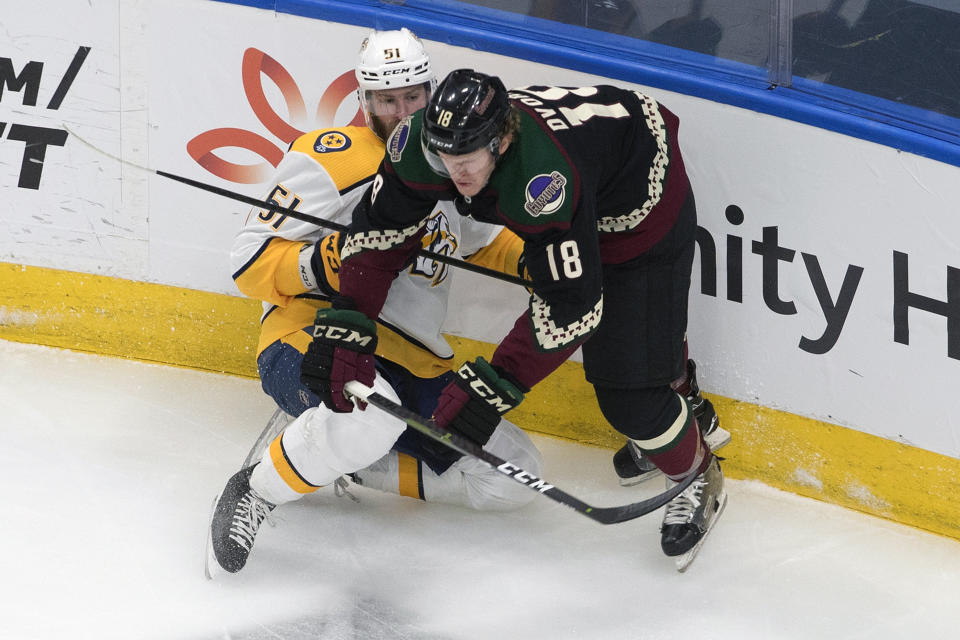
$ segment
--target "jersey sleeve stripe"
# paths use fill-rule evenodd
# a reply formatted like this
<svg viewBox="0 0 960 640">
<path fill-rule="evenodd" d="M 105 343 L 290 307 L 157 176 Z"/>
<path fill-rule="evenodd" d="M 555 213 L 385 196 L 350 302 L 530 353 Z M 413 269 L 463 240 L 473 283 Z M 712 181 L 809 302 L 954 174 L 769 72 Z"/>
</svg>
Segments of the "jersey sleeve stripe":
<svg viewBox="0 0 960 640">
<path fill-rule="evenodd" d="M 355 189 L 360 187 L 364 187 L 370 183 L 374 180 L 374 174 L 367 177 L 339 190 L 338 192 L 341 196 L 345 195 L 349 193 Z"/>
<path fill-rule="evenodd" d="M 248 261 L 232 275 L 232 279 L 236 280 L 248 269 L 249 269 L 266 250 L 275 237 L 270 237 L 265 241 Z"/>
<path fill-rule="evenodd" d="M 599 324 L 602 316 L 603 300 L 602 295 L 594 307 L 587 312 L 583 317 L 565 326 L 559 326 L 552 320 L 550 307 L 547 302 L 534 293 L 531 297 L 530 307 L 531 321 L 536 339 L 541 348 L 546 351 L 552 351 L 565 348 L 593 332 Z"/>
<path fill-rule="evenodd" d="M 368 250 L 385 251 L 399 246 L 420 232 L 425 220 L 422 220 L 401 230 L 374 230 L 349 234 L 341 251 L 341 261 L 345 261 L 352 256 Z"/>
</svg>

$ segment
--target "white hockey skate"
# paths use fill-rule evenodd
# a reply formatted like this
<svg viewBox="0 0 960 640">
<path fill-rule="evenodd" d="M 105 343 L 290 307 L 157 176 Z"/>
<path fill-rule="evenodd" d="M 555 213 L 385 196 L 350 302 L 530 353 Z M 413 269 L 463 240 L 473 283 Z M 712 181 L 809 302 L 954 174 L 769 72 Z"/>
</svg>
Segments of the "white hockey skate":
<svg viewBox="0 0 960 640">
<path fill-rule="evenodd" d="M 666 555 L 675 558 L 677 571 L 685 572 L 699 552 L 707 536 L 720 516 L 727 502 L 727 494 L 724 488 L 724 479 L 718 460 L 714 457 L 707 468 L 690 486 L 667 505 L 661 530 L 661 546 Z M 668 479 L 667 486 L 675 484 Z"/>
</svg>

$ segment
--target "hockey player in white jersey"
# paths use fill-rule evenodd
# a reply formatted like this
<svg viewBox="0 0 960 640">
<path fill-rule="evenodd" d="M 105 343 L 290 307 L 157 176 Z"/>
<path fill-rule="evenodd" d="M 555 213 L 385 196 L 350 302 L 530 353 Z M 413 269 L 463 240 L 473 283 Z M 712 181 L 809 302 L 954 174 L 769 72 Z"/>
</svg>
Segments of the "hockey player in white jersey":
<svg viewBox="0 0 960 640">
<path fill-rule="evenodd" d="M 465 457 L 405 427 L 404 423 L 376 410 L 354 410 L 350 399 L 313 384 L 317 368 L 329 363 L 334 349 L 349 349 L 358 358 L 376 358 L 376 378 L 359 381 L 425 416 L 432 415 L 440 391 L 451 381 L 453 352 L 440 330 L 446 314 L 450 274 L 444 265 L 420 257 L 394 280 L 376 327 L 352 327 L 357 312 L 335 308 L 337 302 L 340 235 L 278 213 L 254 209 L 236 238 L 231 253 L 236 284 L 244 294 L 265 301 L 257 361 L 263 388 L 293 420 L 253 463 L 231 477 L 215 503 L 208 543 L 207 576 L 218 567 L 235 573 L 244 566 L 261 522 L 272 509 L 350 476 L 357 484 L 428 501 L 458 504 L 477 509 L 510 509 L 526 504 L 535 494 L 475 458 Z M 406 30 L 374 32 L 363 42 L 356 70 L 366 127 L 341 127 L 310 132 L 295 140 L 279 166 L 267 200 L 333 222 L 349 224 L 354 206 L 372 182 L 384 153 L 384 140 L 402 118 L 423 107 L 436 83 L 429 59 L 416 35 Z M 423 247 L 517 276 L 523 243 L 510 230 L 460 217 L 451 204 L 439 203 L 430 219 Z M 493 432 L 462 433 L 501 458 L 539 475 L 542 458 L 526 434 L 514 425 L 502 420 Z M 352 344 L 335 341 L 339 335 L 372 336 Z"/>
</svg>

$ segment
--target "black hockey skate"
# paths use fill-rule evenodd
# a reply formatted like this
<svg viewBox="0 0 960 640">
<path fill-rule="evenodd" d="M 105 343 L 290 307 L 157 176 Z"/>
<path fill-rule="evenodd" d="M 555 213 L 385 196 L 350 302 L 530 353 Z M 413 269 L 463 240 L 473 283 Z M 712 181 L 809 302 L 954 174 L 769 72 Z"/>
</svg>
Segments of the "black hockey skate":
<svg viewBox="0 0 960 640">
<path fill-rule="evenodd" d="M 259 497 L 250 487 L 249 482 L 255 464 L 238 472 L 229 479 L 222 493 L 215 499 L 208 537 L 205 573 L 208 579 L 213 577 L 218 568 L 231 573 L 236 573 L 244 567 L 261 523 L 276 506 Z"/>
<path fill-rule="evenodd" d="M 719 420 L 712 403 L 701 394 L 696 378 L 696 363 L 692 360 L 687 360 L 687 371 L 690 388 L 690 393 L 687 397 L 704 439 L 712 452 L 730 443 L 731 433 L 719 427 Z M 632 486 L 661 475 L 660 471 L 631 440 L 629 441 L 614 454 L 613 465 L 622 486 Z"/>
<path fill-rule="evenodd" d="M 666 556 L 675 557 L 678 571 L 684 572 L 694 560 L 706 537 L 713 527 L 725 507 L 727 496 L 724 486 L 724 478 L 717 459 L 713 457 L 707 469 L 682 493 L 667 504 L 661 529 L 661 546 Z M 668 479 L 667 484 L 668 488 L 676 484 Z"/>
</svg>

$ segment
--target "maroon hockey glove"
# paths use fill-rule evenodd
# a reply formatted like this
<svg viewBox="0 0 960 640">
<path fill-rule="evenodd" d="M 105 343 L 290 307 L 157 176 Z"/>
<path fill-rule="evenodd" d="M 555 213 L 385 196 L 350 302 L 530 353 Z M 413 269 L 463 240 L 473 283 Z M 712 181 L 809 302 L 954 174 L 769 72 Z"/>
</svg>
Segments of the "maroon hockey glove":
<svg viewBox="0 0 960 640">
<path fill-rule="evenodd" d="M 353 410 L 353 402 L 344 394 L 344 385 L 354 379 L 367 386 L 372 386 L 375 378 L 374 354 L 377 343 L 376 324 L 361 312 L 348 309 L 325 308 L 317 311 L 313 333 L 314 338 L 304 356 L 301 368 L 301 382 L 320 397 L 324 405 L 336 412 L 349 412 Z M 361 408 L 365 408 L 365 404 L 360 404 Z"/>
<path fill-rule="evenodd" d="M 464 363 L 457 372 L 457 378 L 443 389 L 433 416 L 438 427 L 456 432 L 482 446 L 487 443 L 500 421 L 503 414 L 519 405 L 525 396 L 518 385 L 506 379 L 503 373 L 496 370 L 482 358 L 478 357 L 473 363 Z"/>
</svg>

